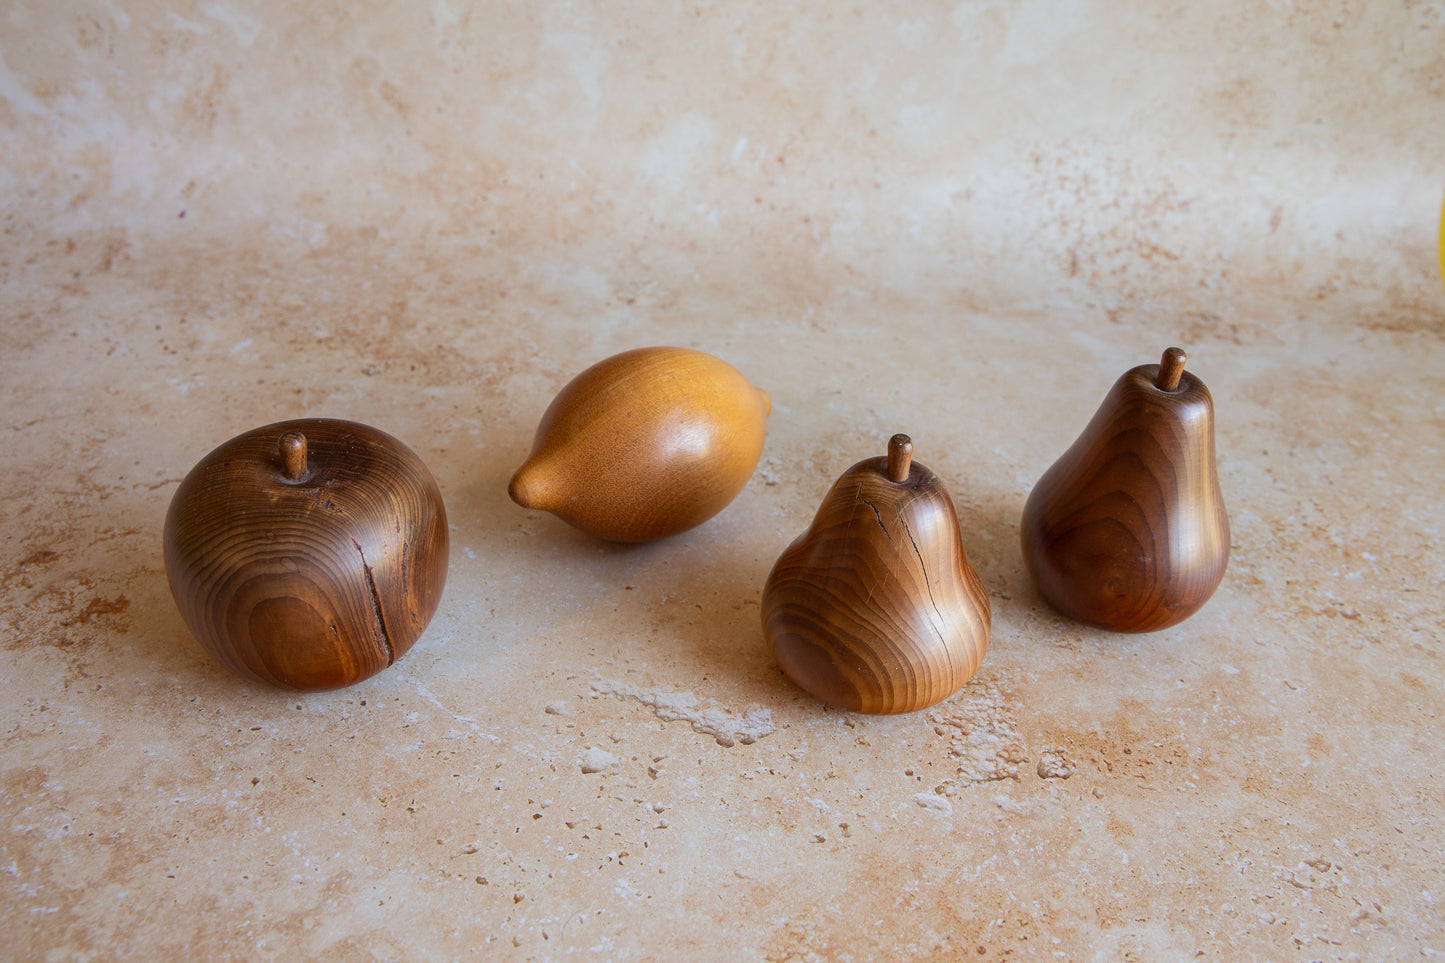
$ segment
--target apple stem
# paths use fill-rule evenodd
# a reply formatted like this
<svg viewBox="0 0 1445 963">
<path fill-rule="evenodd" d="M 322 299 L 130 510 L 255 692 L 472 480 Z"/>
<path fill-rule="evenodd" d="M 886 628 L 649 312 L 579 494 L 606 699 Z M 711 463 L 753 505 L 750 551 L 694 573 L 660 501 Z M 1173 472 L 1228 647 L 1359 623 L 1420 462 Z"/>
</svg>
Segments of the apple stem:
<svg viewBox="0 0 1445 963">
<path fill-rule="evenodd" d="M 1155 386 L 1163 391 L 1171 392 L 1177 389 L 1187 360 L 1187 355 L 1183 350 L 1177 347 L 1169 347 L 1164 351 L 1160 364 Z"/>
<path fill-rule="evenodd" d="M 897 483 L 906 482 L 910 474 L 913 445 L 911 439 L 908 435 L 900 433 L 893 435 L 889 442 L 887 475 L 890 481 Z"/>
<path fill-rule="evenodd" d="M 308 455 L 306 438 L 303 433 L 296 431 L 287 431 L 281 435 L 279 442 L 279 450 L 285 477 L 291 481 L 298 481 L 305 475 Z"/>
</svg>

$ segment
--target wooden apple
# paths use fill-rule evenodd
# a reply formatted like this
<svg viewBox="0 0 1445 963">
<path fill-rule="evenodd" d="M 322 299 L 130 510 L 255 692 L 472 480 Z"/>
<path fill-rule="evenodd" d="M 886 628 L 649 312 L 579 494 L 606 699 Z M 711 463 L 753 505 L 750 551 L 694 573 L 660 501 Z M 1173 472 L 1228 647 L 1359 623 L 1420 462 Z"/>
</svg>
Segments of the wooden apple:
<svg viewBox="0 0 1445 963">
<path fill-rule="evenodd" d="M 376 428 L 343 420 L 303 419 L 261 427 L 233 438 L 204 457 L 182 482 L 171 502 L 164 529 L 165 568 L 173 596 L 190 631 L 213 656 L 243 676 L 290 689 L 321 690 L 354 684 L 389 666 L 414 645 L 435 612 L 444 588 L 448 558 L 448 525 L 439 487 L 421 460 L 401 442 Z"/>
</svg>

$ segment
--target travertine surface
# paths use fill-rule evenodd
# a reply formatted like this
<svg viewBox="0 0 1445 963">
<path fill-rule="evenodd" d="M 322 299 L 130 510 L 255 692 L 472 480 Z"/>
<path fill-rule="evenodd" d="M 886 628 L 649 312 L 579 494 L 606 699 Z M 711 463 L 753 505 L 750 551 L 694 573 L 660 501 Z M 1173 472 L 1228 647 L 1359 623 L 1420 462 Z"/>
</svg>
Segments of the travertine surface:
<svg viewBox="0 0 1445 963">
<path fill-rule="evenodd" d="M 1445 752 L 1439 738 L 1445 647 L 1445 293 L 1435 266 L 1445 152 L 1445 9 L 1438 3 L 745 3 L 328 4 L 17 0 L 0 15 L 0 925 L 18 958 L 510 959 L 1413 959 L 1445 954 Z M 438 476 L 454 528 L 447 595 L 427 634 L 397 666 L 352 689 L 305 697 L 261 689 L 227 674 L 186 635 L 161 570 L 160 523 L 179 478 L 210 448 L 254 425 L 311 414 L 364 420 L 407 441 Z M 827 710 L 786 683 L 762 642 L 757 603 L 767 570 L 839 473 L 902 429 L 952 490 L 969 554 L 993 596 L 994 643 L 973 683 L 934 710 L 881 720 Z M 1141 637 L 1087 630 L 1050 612 L 1023 573 L 1016 527 L 1029 486 L 1080 430 L 1114 378 L 1177 342 L 1214 393 L 1234 554 L 1216 598 L 1182 627 Z M 504 488 L 553 392 L 592 361 L 645 343 L 692 346 L 728 359 L 774 399 L 768 442 L 757 475 L 730 508 L 695 531 L 653 546 L 608 546 L 509 503 Z"/>
</svg>

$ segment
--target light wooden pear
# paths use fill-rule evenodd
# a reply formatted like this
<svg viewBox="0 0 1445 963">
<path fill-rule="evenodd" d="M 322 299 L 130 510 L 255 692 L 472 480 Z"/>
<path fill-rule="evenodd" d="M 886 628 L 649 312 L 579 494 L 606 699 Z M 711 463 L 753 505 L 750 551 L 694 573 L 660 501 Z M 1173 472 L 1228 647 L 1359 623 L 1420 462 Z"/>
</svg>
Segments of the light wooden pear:
<svg viewBox="0 0 1445 963">
<path fill-rule="evenodd" d="M 763 632 L 782 669 L 795 683 L 818 698 L 850 710 L 871 713 L 903 713 L 927 707 L 957 692 L 975 672 L 988 646 L 991 614 L 988 596 L 963 550 L 956 509 L 936 474 L 911 459 L 912 443 L 905 434 L 890 440 L 889 455 L 861 461 L 842 475 L 825 497 L 810 528 L 782 553 L 768 578 L 762 598 Z"/>
</svg>

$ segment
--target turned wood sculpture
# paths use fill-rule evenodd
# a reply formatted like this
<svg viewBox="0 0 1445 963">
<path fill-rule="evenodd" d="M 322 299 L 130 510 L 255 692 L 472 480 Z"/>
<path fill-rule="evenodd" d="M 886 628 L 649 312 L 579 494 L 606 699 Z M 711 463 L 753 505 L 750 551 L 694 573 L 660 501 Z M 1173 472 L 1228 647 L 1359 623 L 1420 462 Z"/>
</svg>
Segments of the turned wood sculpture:
<svg viewBox="0 0 1445 963">
<path fill-rule="evenodd" d="M 1224 576 L 1229 550 L 1229 527 L 1216 472 L 1213 401 L 1204 383 L 1184 369 L 1186 354 L 1178 348 L 1167 349 L 1159 365 L 1138 366 L 1125 373 L 1115 384 L 1082 434 L 1037 483 L 1027 501 L 1020 530 L 1026 564 L 1042 594 L 1060 611 L 1083 622 L 1118 631 L 1152 631 L 1177 624 L 1197 611 L 1210 597 Z"/>
<path fill-rule="evenodd" d="M 509 494 L 520 506 L 548 511 L 587 533 L 618 542 L 645 542 L 681 533 L 711 518 L 732 501 L 750 479 L 761 454 L 771 404 L 767 394 L 751 385 L 737 370 L 713 356 L 687 349 L 656 347 L 628 351 L 595 364 L 568 383 L 548 407 L 536 432 L 532 452 L 510 481 Z"/>
<path fill-rule="evenodd" d="M 353 684 L 385 668 L 410 649 L 426 627 L 442 595 L 448 562 L 448 528 L 440 489 L 420 459 L 397 439 L 366 425 L 331 419 L 304 419 L 265 426 L 235 437 L 204 457 L 183 480 L 170 505 L 164 531 L 165 566 L 170 586 L 185 622 L 200 643 L 218 659 L 241 675 L 286 688 L 315 691 Z"/>
<path fill-rule="evenodd" d="M 927 707 L 957 692 L 975 672 L 989 643 L 990 607 L 986 592 L 964 553 L 955 507 L 938 476 L 912 459 L 912 442 L 901 433 L 890 440 L 888 456 L 863 460 L 844 473 L 825 497 L 810 528 L 782 553 L 767 580 L 762 599 L 763 632 L 782 669 L 799 686 L 820 699 L 850 710 L 871 713 L 903 713 Z"/>
</svg>

